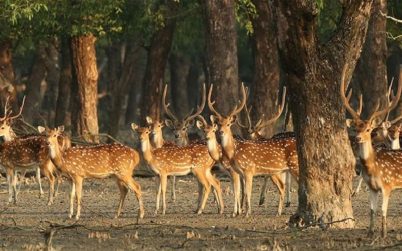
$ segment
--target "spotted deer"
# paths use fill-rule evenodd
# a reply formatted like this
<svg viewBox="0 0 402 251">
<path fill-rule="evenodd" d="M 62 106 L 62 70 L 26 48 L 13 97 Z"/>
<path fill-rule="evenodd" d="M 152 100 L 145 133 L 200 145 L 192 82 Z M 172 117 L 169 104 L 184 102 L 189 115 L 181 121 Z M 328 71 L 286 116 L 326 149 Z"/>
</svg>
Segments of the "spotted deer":
<svg viewBox="0 0 402 251">
<path fill-rule="evenodd" d="M 6 170 L 9 194 L 8 203 L 12 202 L 17 203 L 17 170 L 25 171 L 34 167 L 37 167 L 37 174 L 38 182 L 40 185 L 40 195 L 43 194 L 40 181 L 40 169 L 49 180 L 49 190 L 48 205 L 52 204 L 54 199 L 55 193 L 54 185 L 55 181 L 55 169 L 48 155 L 48 151 L 46 141 L 44 137 L 34 135 L 18 138 L 11 127 L 12 122 L 21 115 L 24 104 L 25 98 L 24 99 L 19 112 L 17 115 L 11 116 L 11 111 L 6 100 L 4 117 L 0 118 L 0 135 L 4 138 L 5 142 L 0 145 L 0 163 Z"/>
<path fill-rule="evenodd" d="M 298 178 L 298 163 L 295 143 L 278 139 L 271 139 L 262 141 L 242 140 L 235 139 L 231 131 L 231 126 L 235 123 L 237 114 L 242 110 L 246 103 L 246 92 L 243 84 L 242 87 L 242 100 L 240 104 L 234 107 L 228 116 L 223 116 L 214 108 L 214 104 L 211 100 L 213 86 L 211 85 L 208 96 L 208 104 L 209 108 L 215 115 L 220 128 L 219 132 L 221 140 L 222 151 L 226 158 L 230 160 L 231 165 L 234 170 L 239 173 L 244 181 L 245 187 L 246 203 L 247 207 L 246 216 L 251 215 L 251 197 L 253 178 L 256 175 L 261 175 L 272 176 L 277 180 L 276 184 L 280 193 L 280 197 L 277 214 L 280 215 L 282 211 L 282 206 L 284 197 L 285 175 L 290 170 Z M 283 111 L 283 107 L 279 107 L 278 112 L 273 118 Z M 286 89 L 284 89 L 282 100 L 285 99 Z"/>
<path fill-rule="evenodd" d="M 133 172 L 138 165 L 140 160 L 138 152 L 126 146 L 119 144 L 108 144 L 92 146 L 76 146 L 68 148 L 63 151 L 58 143 L 58 138 L 63 135 L 64 127 L 60 125 L 57 129 L 47 130 L 42 127 L 38 127 L 39 132 L 46 132 L 49 155 L 53 163 L 60 171 L 71 179 L 70 206 L 69 218 L 72 218 L 74 211 L 74 199 L 77 198 L 77 207 L 75 219 L 79 220 L 81 212 L 82 187 L 84 179 L 91 178 L 103 179 L 109 177 L 115 177 L 120 191 L 120 199 L 115 218 L 119 217 L 124 203 L 125 198 L 129 189 L 133 191 L 139 203 L 138 219 L 143 218 L 144 212 L 140 185 L 132 179 Z"/>
<path fill-rule="evenodd" d="M 346 64 L 342 72 L 340 90 L 340 95 L 344 106 L 352 118 L 346 120 L 348 126 L 353 127 L 356 131 L 356 141 L 359 147 L 359 155 L 362 165 L 362 175 L 364 180 L 369 188 L 370 194 L 370 210 L 371 208 L 369 232 L 371 236 L 374 232 L 374 224 L 377 207 L 379 193 L 381 192 L 383 197 L 382 206 L 382 236 L 385 237 L 387 233 L 387 211 L 389 198 L 392 190 L 402 187 L 402 151 L 383 148 L 379 148 L 373 147 L 371 134 L 374 128 L 378 127 L 380 123 L 379 118 L 391 110 L 396 107 L 401 94 L 402 86 L 402 79 L 399 80 L 398 91 L 388 106 L 379 111 L 380 102 L 377 102 L 373 113 L 365 120 L 351 107 L 345 94 L 345 74 L 347 67 Z"/>
<path fill-rule="evenodd" d="M 253 125 L 250 114 L 252 107 L 245 105 L 244 110 L 246 114 L 247 120 L 247 125 L 244 125 L 237 121 L 237 124 L 241 127 L 245 128 L 250 139 L 253 140 L 264 140 L 268 139 L 261 135 L 261 131 L 266 127 L 270 126 L 278 120 L 282 112 L 282 111 L 278 114 L 280 115 L 268 120 L 264 120 L 265 115 L 261 118 Z M 264 183 L 261 189 L 259 204 L 260 206 L 264 204 L 265 200 L 266 191 L 267 191 L 269 177 L 272 181 L 277 187 L 281 185 L 277 184 L 277 179 L 273 178 L 273 176 L 265 176 L 264 179 Z M 285 206 L 288 207 L 290 206 L 291 180 L 290 172 L 286 172 L 286 201 Z M 292 132 L 283 132 L 285 133 L 280 133 L 273 136 L 273 138 L 281 138 L 284 140 L 289 140 L 293 145 L 295 141 L 295 134 Z M 283 109 L 285 105 L 283 102 L 281 105 L 282 109 Z"/>
<path fill-rule="evenodd" d="M 159 176 L 159 182 L 157 192 L 155 214 L 157 214 L 159 209 L 160 194 L 162 193 L 162 214 L 165 214 L 166 210 L 166 201 L 165 197 L 167 184 L 167 177 L 171 175 L 180 176 L 186 175 L 192 172 L 196 177 L 199 184 L 199 193 L 197 213 L 201 214 L 205 207 L 206 202 L 212 186 L 216 191 L 219 213 L 223 213 L 224 207 L 220 183 L 212 174 L 211 170 L 215 162 L 210 156 L 206 145 L 200 143 L 196 143 L 186 146 L 167 145 L 160 148 L 153 148 L 150 142 L 149 136 L 151 133 L 151 127 L 140 127 L 134 123 L 132 123 L 132 130 L 138 133 L 141 143 L 141 147 L 144 158 L 154 173 Z"/>
<path fill-rule="evenodd" d="M 230 166 L 230 161 L 226 157 L 222 155 L 222 150 L 216 138 L 216 132 L 218 128 L 217 124 L 212 121 L 212 123 L 210 126 L 207 122 L 201 115 L 197 115 L 196 126 L 204 132 L 204 134 L 206 141 L 209 153 L 212 159 L 216 161 L 217 163 L 221 163 L 227 172 L 228 171 L 232 180 L 234 200 L 233 218 L 234 217 L 241 214 L 241 190 L 240 177 L 238 173 Z"/>
</svg>

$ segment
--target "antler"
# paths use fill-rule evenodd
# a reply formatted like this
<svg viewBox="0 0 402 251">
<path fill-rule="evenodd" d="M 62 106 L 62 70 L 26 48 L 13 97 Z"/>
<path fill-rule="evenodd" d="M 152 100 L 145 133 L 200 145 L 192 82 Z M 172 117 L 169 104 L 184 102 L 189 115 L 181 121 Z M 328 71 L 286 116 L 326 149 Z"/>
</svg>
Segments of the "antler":
<svg viewBox="0 0 402 251">
<path fill-rule="evenodd" d="M 209 125 L 208 124 L 204 117 L 200 115 L 195 116 L 198 118 L 196 119 L 199 119 L 204 125 L 205 126 Z"/>
<path fill-rule="evenodd" d="M 170 111 L 168 107 L 170 106 L 170 103 L 166 103 L 167 86 L 167 83 L 164 88 L 164 90 L 162 100 L 162 104 L 165 112 L 172 120 L 177 121 L 178 121 L 177 117 Z"/>
<path fill-rule="evenodd" d="M 212 112 L 219 118 L 217 119 L 222 119 L 222 115 L 217 112 L 213 106 L 215 103 L 215 101 L 212 102 L 211 99 L 212 92 L 213 88 L 213 84 L 211 84 L 209 89 L 208 96 L 208 106 L 211 111 Z"/>
<path fill-rule="evenodd" d="M 393 99 L 394 95 L 392 91 L 393 82 L 394 80 L 394 76 L 391 80 L 390 86 L 389 86 L 387 94 L 387 103 L 388 107 L 390 104 L 390 100 L 391 94 Z M 387 113 L 384 121 L 388 121 L 389 119 L 390 111 L 387 112 Z"/>
<path fill-rule="evenodd" d="M 204 82 L 202 92 L 202 100 L 200 105 L 198 107 L 197 105 L 197 110 L 193 115 L 191 110 L 190 114 L 184 119 L 185 124 L 186 123 L 187 123 L 193 119 L 197 116 L 201 114 L 205 106 L 206 100 L 206 87 Z"/>
<path fill-rule="evenodd" d="M 261 122 L 264 121 L 261 119 L 258 121 L 255 127 L 256 127 L 256 131 L 258 131 L 276 121 L 281 115 L 285 106 L 286 96 L 286 87 L 284 87 L 283 90 L 281 103 L 279 107 L 278 111 L 274 116 L 274 117 L 265 122 Z"/>
<path fill-rule="evenodd" d="M 9 117 L 8 119 L 12 120 L 20 116 L 21 116 L 25 102 L 26 95 L 25 97 L 24 95 L 23 99 L 22 104 L 21 104 L 19 113 L 17 115 Z"/>
<path fill-rule="evenodd" d="M 237 114 L 243 109 L 246 104 L 247 96 L 246 91 L 244 85 L 244 83 L 243 82 L 241 87 L 242 95 L 242 100 L 239 106 L 236 105 L 235 107 L 230 114 L 229 117 L 233 116 Z"/>
<path fill-rule="evenodd" d="M 6 119 L 9 115 L 10 110 L 9 107 L 9 102 L 10 96 L 8 95 L 6 99 L 6 102 L 4 108 L 4 117 L 1 118 L 1 120 L 2 120 Z"/>
<path fill-rule="evenodd" d="M 343 103 L 343 104 L 353 118 L 354 119 L 356 120 L 360 120 L 360 114 L 358 113 L 350 106 L 349 102 L 350 96 L 349 99 L 345 96 L 345 75 L 348 65 L 349 64 L 345 64 L 345 65 L 342 72 L 341 83 L 340 89 L 341 99 Z"/>
</svg>

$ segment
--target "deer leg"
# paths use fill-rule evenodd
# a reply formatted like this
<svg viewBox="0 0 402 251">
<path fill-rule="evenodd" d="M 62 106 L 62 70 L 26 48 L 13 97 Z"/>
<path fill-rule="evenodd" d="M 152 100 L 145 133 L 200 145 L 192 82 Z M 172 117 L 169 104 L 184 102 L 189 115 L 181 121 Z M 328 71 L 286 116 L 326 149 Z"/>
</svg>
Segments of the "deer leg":
<svg viewBox="0 0 402 251">
<path fill-rule="evenodd" d="M 137 220 L 142 219 L 144 216 L 144 208 L 142 198 L 142 194 L 140 185 L 132 178 L 131 173 L 124 178 L 124 180 L 125 184 L 133 191 L 136 197 L 139 204 L 139 209 L 138 213 Z M 166 175 L 165 178 L 167 178 Z M 166 182 L 166 179 L 165 180 Z"/>
<path fill-rule="evenodd" d="M 44 172 L 45 176 L 48 178 L 49 182 L 49 192 L 48 205 L 51 205 L 53 202 L 54 188 L 55 178 L 53 174 L 50 166 L 51 164 L 51 162 L 46 162 L 41 168 Z"/>
<path fill-rule="evenodd" d="M 156 207 L 154 213 L 156 216 L 157 214 L 160 206 L 160 202 L 161 188 L 161 176 L 157 176 L 156 181 L 157 188 L 156 195 Z"/>
<path fill-rule="evenodd" d="M 352 194 L 352 196 L 354 196 L 358 194 L 361 188 L 363 182 L 363 178 L 360 174 L 358 177 L 359 181 L 358 179 L 358 184 L 355 190 Z"/>
<path fill-rule="evenodd" d="M 7 168 L 7 175 L 8 191 L 9 194 L 8 203 L 11 203 L 13 200 L 13 190 L 12 183 L 14 175 L 14 170 L 10 168 Z"/>
<path fill-rule="evenodd" d="M 285 184 L 286 188 L 286 202 L 285 206 L 287 207 L 290 207 L 291 201 L 291 175 L 289 171 L 287 172 L 286 173 L 286 186 Z"/>
<path fill-rule="evenodd" d="M 240 194 L 241 187 L 240 182 L 240 175 L 232 169 L 231 168 L 230 172 L 232 180 L 233 187 L 234 201 L 234 208 L 232 216 L 234 217 L 241 214 Z"/>
<path fill-rule="evenodd" d="M 202 170 L 195 170 L 194 173 L 202 187 L 201 191 L 202 191 L 201 201 L 200 206 L 197 211 L 197 214 L 202 214 L 202 212 L 204 209 L 209 195 L 211 190 L 211 185 L 207 178 L 205 172 L 204 174 Z"/>
<path fill-rule="evenodd" d="M 70 209 L 69 218 L 71 219 L 73 215 L 74 209 L 74 202 L 76 194 L 76 189 L 75 180 L 73 179 L 71 179 L 71 183 L 70 200 Z"/>
<path fill-rule="evenodd" d="M 17 192 L 19 193 L 21 189 L 22 181 L 22 177 L 25 177 L 26 175 L 27 169 L 25 169 L 23 174 L 24 175 L 20 176 L 20 181 L 18 185 Z"/>
<path fill-rule="evenodd" d="M 198 180 L 197 178 L 198 192 L 197 208 L 195 212 L 196 213 L 200 210 L 201 206 L 202 198 L 204 193 L 202 184 L 198 181 Z"/>
<path fill-rule="evenodd" d="M 390 191 L 387 190 L 383 190 L 382 192 L 383 196 L 382 209 L 382 236 L 384 239 L 387 235 L 387 211 L 390 194 Z"/>
<path fill-rule="evenodd" d="M 224 204 L 222 194 L 221 186 L 219 180 L 211 174 L 211 170 L 209 169 L 208 168 L 206 175 L 207 178 L 214 189 L 215 198 L 217 202 L 220 214 L 223 214 L 224 208 Z"/>
<path fill-rule="evenodd" d="M 166 211 L 166 196 L 167 180 L 167 174 L 161 174 L 160 179 L 160 183 L 162 195 L 162 214 L 165 215 Z"/>
<path fill-rule="evenodd" d="M 264 183 L 261 190 L 259 204 L 260 206 L 264 204 L 265 200 L 265 196 L 267 191 L 268 177 L 264 177 Z"/>
<path fill-rule="evenodd" d="M 374 233 L 374 225 L 377 208 L 378 200 L 378 192 L 376 191 L 370 190 L 370 210 L 371 208 L 370 215 L 370 222 L 369 231 L 369 235 L 373 235 Z"/>
<path fill-rule="evenodd" d="M 172 190 L 171 191 L 172 201 L 175 202 L 176 200 L 176 192 L 175 194 L 176 186 L 176 176 L 172 176 L 171 179 Z"/>
<path fill-rule="evenodd" d="M 253 178 L 253 174 L 251 173 L 245 173 L 245 183 L 246 199 L 247 209 L 246 213 L 246 217 L 250 216 L 251 214 L 251 200 L 252 190 Z"/>
<path fill-rule="evenodd" d="M 278 217 L 280 214 L 281 216 L 283 203 L 285 192 L 285 186 L 284 181 L 286 173 L 284 173 L 280 174 L 272 175 L 271 178 L 273 182 L 277 188 L 280 195 L 279 200 L 278 208 L 277 213 Z"/>
<path fill-rule="evenodd" d="M 124 204 L 124 201 L 128 191 L 128 189 L 124 183 L 122 181 L 118 180 L 117 179 L 117 184 L 119 188 L 120 192 L 120 199 L 117 211 L 115 217 L 116 218 L 118 218 L 120 216 L 122 208 Z"/>
<path fill-rule="evenodd" d="M 17 186 L 16 188 L 17 182 L 17 174 L 16 170 L 13 174 L 11 181 L 12 183 L 12 187 L 14 202 L 14 204 L 17 204 Z"/>
<path fill-rule="evenodd" d="M 81 209 L 82 193 L 83 179 L 82 177 L 76 177 L 75 182 L 76 180 L 76 189 L 77 207 L 77 212 L 75 218 L 77 221 L 80 217 Z"/>
<path fill-rule="evenodd" d="M 39 193 L 40 191 L 39 198 L 41 198 L 44 193 L 42 188 L 41 181 L 41 172 L 39 166 L 36 170 L 36 176 L 39 187 Z"/>
</svg>

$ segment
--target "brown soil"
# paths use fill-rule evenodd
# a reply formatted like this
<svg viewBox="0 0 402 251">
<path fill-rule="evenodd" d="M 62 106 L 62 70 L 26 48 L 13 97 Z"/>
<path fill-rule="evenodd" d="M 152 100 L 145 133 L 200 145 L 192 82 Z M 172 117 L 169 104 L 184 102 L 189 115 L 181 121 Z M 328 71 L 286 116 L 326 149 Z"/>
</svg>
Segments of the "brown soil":
<svg viewBox="0 0 402 251">
<path fill-rule="evenodd" d="M 138 205 L 132 193 L 127 198 L 121 218 L 113 219 L 118 200 L 118 189 L 114 180 L 87 180 L 84 184 L 82 218 L 77 222 L 67 219 L 69 187 L 69 183 L 64 181 L 53 206 L 46 206 L 46 197 L 39 199 L 37 185 L 32 178 L 27 179 L 29 184 L 22 184 L 18 205 L 7 205 L 7 190 L 5 178 L 0 178 L 0 250 L 13 250 L 17 249 L 34 250 L 47 249 L 49 244 L 53 250 L 75 250 L 83 248 L 90 250 L 142 249 L 149 250 L 172 249 L 208 249 L 287 250 L 347 250 L 354 249 L 373 250 L 378 249 L 395 250 L 402 249 L 402 191 L 393 191 L 388 212 L 389 218 L 388 222 L 389 236 L 385 239 L 379 238 L 380 217 L 377 218 L 377 234 L 372 238 L 367 237 L 369 205 L 368 194 L 364 189 L 353 199 L 356 228 L 349 230 L 324 230 L 313 228 L 301 230 L 287 228 L 286 223 L 298 204 L 295 200 L 297 193 L 293 192 L 293 203 L 289 208 L 285 208 L 282 216 L 275 216 L 278 198 L 276 191 L 271 184 L 267 196 L 268 206 L 258 206 L 258 198 L 263 179 L 255 178 L 253 198 L 253 212 L 250 218 L 241 217 L 231 218 L 233 204 L 230 181 L 225 177 L 221 177 L 221 183 L 224 191 L 225 211 L 224 215 L 219 215 L 211 193 L 204 215 L 195 215 L 197 195 L 197 185 L 194 177 L 179 178 L 177 185 L 177 201 L 173 203 L 168 195 L 167 215 L 153 215 L 155 200 L 155 182 L 153 178 L 144 178 L 136 177 L 142 188 L 146 213 L 145 218 L 136 225 L 136 217 Z M 44 179 L 45 192 L 48 184 Z"/>
</svg>

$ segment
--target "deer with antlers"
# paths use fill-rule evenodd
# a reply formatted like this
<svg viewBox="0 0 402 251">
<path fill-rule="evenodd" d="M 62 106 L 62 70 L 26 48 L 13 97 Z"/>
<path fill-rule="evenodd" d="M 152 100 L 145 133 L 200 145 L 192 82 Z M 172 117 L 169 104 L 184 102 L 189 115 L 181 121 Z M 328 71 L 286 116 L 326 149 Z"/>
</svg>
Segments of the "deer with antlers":
<svg viewBox="0 0 402 251">
<path fill-rule="evenodd" d="M 11 112 L 7 99 L 5 107 L 4 117 L 0 118 L 0 135 L 6 140 L 0 147 L 0 164 L 6 169 L 8 186 L 9 188 L 9 203 L 13 202 L 17 204 L 17 186 L 16 188 L 17 180 L 16 171 L 21 170 L 25 171 L 33 167 L 37 167 L 37 174 L 38 182 L 40 185 L 40 195 L 43 193 L 40 181 L 40 169 L 48 179 L 50 184 L 48 201 L 48 205 L 52 204 L 56 192 L 54 188 L 55 179 L 54 172 L 55 174 L 55 169 L 48 155 L 47 143 L 45 138 L 41 136 L 29 136 L 18 138 L 11 127 L 12 122 L 21 115 L 24 104 L 25 98 L 24 99 L 19 112 L 17 115 L 11 116 Z"/>
<path fill-rule="evenodd" d="M 285 181 L 286 172 L 290 170 L 298 178 L 298 163 L 295 145 L 289 142 L 278 139 L 271 139 L 262 141 L 240 140 L 235 139 L 231 131 L 231 126 L 235 123 L 237 114 L 242 110 L 246 103 L 246 92 L 243 84 L 242 87 L 242 100 L 240 105 L 234 107 L 228 116 L 224 116 L 217 112 L 211 99 L 213 86 L 211 85 L 208 96 L 208 104 L 209 108 L 215 115 L 220 128 L 219 131 L 223 153 L 230 162 L 235 171 L 239 173 L 244 181 L 245 187 L 246 203 L 247 207 L 246 216 L 251 215 L 251 197 L 253 177 L 256 175 L 261 175 L 272 176 L 277 180 L 276 184 L 280 194 L 280 198 L 278 208 L 278 216 L 282 211 L 282 206 L 284 197 Z M 286 94 L 286 89 L 284 88 L 281 105 L 273 119 L 277 119 L 283 110 L 284 102 Z"/>
<path fill-rule="evenodd" d="M 241 127 L 245 128 L 251 140 L 268 140 L 261 135 L 261 131 L 266 127 L 270 126 L 275 123 L 279 116 L 273 118 L 269 120 L 264 120 L 265 114 L 260 118 L 255 125 L 253 125 L 250 114 L 253 107 L 245 105 L 244 110 L 246 114 L 247 120 L 247 125 L 244 125 L 237 121 L 237 124 Z M 275 184 L 279 181 L 271 176 L 266 176 L 264 179 L 264 183 L 261 189 L 259 204 L 260 206 L 264 204 L 265 200 L 266 191 L 267 191 L 269 177 L 272 181 L 278 188 L 281 184 Z M 283 132 L 285 133 L 280 133 L 273 136 L 273 138 L 280 138 L 284 140 L 288 140 L 290 144 L 295 144 L 295 136 L 294 132 Z M 291 176 L 288 171 L 286 174 L 286 201 L 285 206 L 288 207 L 290 206 L 291 180 Z M 283 107 L 286 104 L 282 104 Z"/>
<path fill-rule="evenodd" d="M 388 106 L 379 111 L 380 104 L 378 101 L 374 111 L 367 120 L 363 120 L 358 113 L 351 107 L 345 94 L 345 73 L 348 65 L 345 65 L 342 73 L 340 89 L 341 99 L 344 106 L 353 119 L 347 119 L 347 125 L 353 127 L 356 131 L 356 140 L 359 147 L 359 154 L 362 164 L 362 174 L 363 178 L 370 190 L 370 220 L 369 233 L 374 234 L 374 224 L 377 207 L 379 193 L 381 192 L 383 197 L 382 206 L 382 236 L 385 237 L 387 233 L 387 211 L 389 198 L 392 190 L 402 187 L 402 151 L 398 150 L 393 150 L 382 148 L 377 148 L 373 147 L 371 134 L 374 128 L 378 127 L 380 123 L 379 118 L 396 107 L 402 91 L 402 79 L 399 80 L 397 95 L 393 96 L 392 100 Z"/>
<path fill-rule="evenodd" d="M 125 198 L 129 189 L 133 191 L 139 203 L 138 219 L 143 218 L 144 212 L 140 185 L 132 179 L 133 172 L 138 165 L 140 160 L 138 152 L 126 146 L 119 144 L 108 144 L 92 146 L 75 146 L 63 150 L 58 143 L 58 139 L 63 136 L 64 127 L 60 125 L 57 129 L 49 130 L 42 127 L 38 127 L 39 131 L 46 134 L 49 156 L 54 164 L 60 171 L 71 179 L 72 186 L 70 196 L 70 207 L 69 218 L 72 218 L 74 211 L 74 199 L 77 198 L 77 207 L 75 219 L 79 220 L 81 212 L 82 187 L 84 179 L 91 178 L 103 179 L 111 176 L 115 177 L 120 191 L 120 199 L 115 218 L 119 217 L 124 203 Z"/>
<path fill-rule="evenodd" d="M 199 184 L 199 193 L 197 213 L 201 214 L 204 209 L 208 196 L 211 190 L 211 186 L 215 189 L 217 198 L 219 213 L 223 213 L 224 206 L 220 184 L 220 182 L 212 175 L 211 170 L 215 162 L 210 156 L 206 145 L 201 143 L 196 143 L 186 146 L 179 147 L 181 146 L 170 145 L 159 148 L 153 148 L 150 142 L 149 136 L 151 133 L 151 127 L 140 127 L 134 123 L 132 123 L 132 129 L 138 133 L 141 143 L 141 147 L 144 158 L 150 167 L 159 177 L 159 182 L 157 192 L 155 215 L 159 209 L 160 194 L 162 193 L 162 214 L 165 214 L 166 210 L 166 200 L 165 198 L 167 182 L 167 177 L 171 175 L 180 176 L 192 173 L 196 176 Z"/>
</svg>

